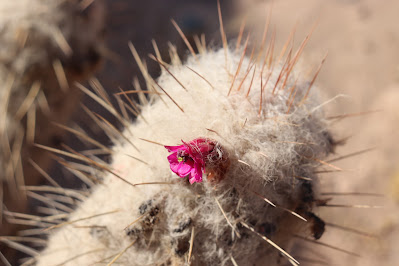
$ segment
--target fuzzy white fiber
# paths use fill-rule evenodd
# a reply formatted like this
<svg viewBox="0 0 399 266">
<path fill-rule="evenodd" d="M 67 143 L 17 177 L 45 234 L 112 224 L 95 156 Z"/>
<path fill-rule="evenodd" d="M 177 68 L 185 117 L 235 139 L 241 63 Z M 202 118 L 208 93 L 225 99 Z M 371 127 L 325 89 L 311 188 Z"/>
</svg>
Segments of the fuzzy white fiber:
<svg viewBox="0 0 399 266">
<path fill-rule="evenodd" d="M 190 259 L 191 265 L 286 265 L 289 259 L 260 236 L 266 237 L 289 253 L 294 233 L 309 233 L 309 224 L 287 211 L 292 210 L 305 217 L 312 210 L 313 186 L 317 186 L 314 171 L 319 164 L 315 158 L 321 159 L 331 152 L 333 146 L 314 93 L 317 88 L 312 88 L 309 95 L 305 97 L 310 83 L 293 70 L 285 83 L 284 73 L 275 89 L 283 64 L 276 63 L 274 67 L 266 66 L 261 74 L 262 60 L 253 66 L 249 58 L 244 58 L 238 76 L 234 78 L 241 56 L 241 52 L 227 51 L 227 61 L 224 49 L 203 53 L 189 58 L 185 64 L 175 63 L 167 68 L 184 86 L 187 91 L 165 70 L 156 81 L 175 102 L 154 84 L 161 97 L 155 94 L 148 104 L 143 106 L 141 116 L 122 132 L 129 142 L 122 138 L 116 140 L 110 169 L 115 173 L 132 184 L 159 182 L 164 184 L 144 184 L 133 186 L 110 173 L 103 175 L 103 181 L 69 218 L 72 223 L 59 226 L 50 236 L 47 248 L 37 257 L 38 265 L 92 265 L 96 263 L 116 263 L 124 265 L 184 265 Z M 170 170 L 167 150 L 161 145 L 179 145 L 200 137 L 216 140 L 223 148 L 230 164 L 222 180 L 216 183 L 209 182 L 204 174 L 202 183 L 190 184 L 186 178 L 180 178 Z M 262 197 L 274 203 L 275 207 L 266 202 Z M 251 231 L 246 226 L 253 228 L 259 235 Z M 311 182 L 297 177 L 311 178 Z"/>
</svg>

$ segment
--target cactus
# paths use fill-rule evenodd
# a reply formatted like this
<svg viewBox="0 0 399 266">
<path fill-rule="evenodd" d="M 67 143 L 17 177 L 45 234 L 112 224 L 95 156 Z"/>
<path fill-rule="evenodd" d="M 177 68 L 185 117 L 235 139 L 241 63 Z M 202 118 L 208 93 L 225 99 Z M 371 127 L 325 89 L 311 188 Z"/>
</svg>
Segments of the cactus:
<svg viewBox="0 0 399 266">
<path fill-rule="evenodd" d="M 51 146 L 57 145 L 55 139 L 64 133 L 48 122 L 66 123 L 74 111 L 74 107 L 80 98 L 80 91 L 73 86 L 74 82 L 86 79 L 98 66 L 101 60 L 101 50 L 103 46 L 103 7 L 100 1 L 87 8 L 78 1 L 17 0 L 19 1 L 3 1 L 0 5 L 0 44 L 2 48 L 0 54 L 0 104 L 1 108 L 0 143 L 0 166 L 2 170 L 0 175 L 1 191 L 6 187 L 5 204 L 12 209 L 17 199 L 21 200 L 22 194 L 19 188 L 25 184 L 38 184 L 42 178 L 28 162 L 28 158 L 32 158 L 36 161 L 35 165 L 46 168 L 49 163 L 49 158 L 44 158 L 46 154 L 32 146 L 33 142 Z M 26 182 L 23 176 L 24 172 L 29 173 Z"/>
<path fill-rule="evenodd" d="M 18 162 L 8 162 L 7 145 L 12 146 L 14 140 L 20 141 L 17 136 L 21 135 L 25 138 L 24 145 L 29 146 L 38 139 L 37 143 L 49 142 L 44 140 L 51 137 L 55 130 L 43 127 L 50 121 L 63 121 L 72 111 L 70 105 L 75 105 L 79 97 L 76 96 L 78 90 L 73 86 L 74 82 L 86 79 L 98 66 L 101 61 L 103 46 L 103 7 L 100 0 L 89 8 L 84 6 L 76 0 L 70 1 L 19 0 L 11 2 L 4 2 L 0 4 L 0 42 L 2 49 L 0 55 L 0 78 L 2 86 L 0 94 L 2 113 L 4 117 L 0 126 L 1 145 L 0 162 L 2 169 L 8 169 L 10 163 L 16 169 Z M 0 180 L 14 178 L 7 176 L 8 171 L 2 171 Z M 35 125 L 39 125 L 41 132 L 35 132 Z M 63 100 L 68 96 L 71 103 Z"/>
<path fill-rule="evenodd" d="M 61 138 L 66 132 L 50 122 L 63 124 L 69 121 L 82 94 L 80 90 L 74 86 L 74 82 L 86 80 L 98 67 L 102 59 L 104 18 L 103 1 L 97 1 L 89 6 L 78 0 L 59 1 L 45 0 L 17 0 L 15 1 L 1 1 L 0 6 L 0 133 L 0 235 L 13 235 L 18 230 L 16 225 L 9 224 L 2 214 L 7 211 L 22 212 L 28 211 L 25 189 L 20 189 L 25 185 L 38 185 L 44 180 L 40 172 L 49 167 L 51 160 L 47 153 L 33 146 L 33 142 L 49 146 L 58 146 Z M 2 245 L 1 250 L 9 257 L 15 257 L 4 250 Z"/>
<path fill-rule="evenodd" d="M 67 221 L 48 227 L 45 232 L 51 232 L 47 246 L 43 252 L 31 260 L 40 265 L 89 265 L 95 263 L 134 265 L 265 265 L 298 265 L 299 261 L 289 254 L 295 239 L 305 236 L 320 238 L 324 231 L 324 223 L 314 212 L 314 207 L 326 203 L 318 200 L 318 186 L 316 169 L 327 163 L 322 159 L 334 151 L 335 144 L 323 116 L 313 79 L 305 79 L 300 71 L 294 68 L 306 42 L 294 54 L 291 48 L 284 59 L 273 59 L 273 42 L 249 58 L 246 54 L 248 39 L 244 47 L 230 48 L 224 38 L 224 49 L 209 50 L 204 44 L 197 43 L 198 55 L 188 43 L 192 53 L 184 64 L 172 50 L 172 64 L 165 63 L 159 55 L 151 58 L 158 62 L 163 72 L 157 80 L 151 78 L 132 44 L 130 48 L 145 78 L 150 98 L 146 98 L 141 90 L 121 92 L 126 96 L 130 93 L 139 93 L 140 106 L 129 100 L 129 110 L 140 109 L 140 114 L 133 123 L 125 115 L 117 113 L 106 101 L 86 91 L 109 110 L 127 127 L 120 133 L 104 119 L 88 110 L 87 111 L 114 140 L 114 147 L 110 149 L 95 144 L 112 155 L 112 162 L 108 165 L 98 159 L 71 151 L 62 153 L 89 164 L 103 173 L 94 172 L 99 181 L 89 196 L 76 192 L 71 198 L 83 200 Z M 46 220 L 56 223 L 61 218 L 55 215 Z M 60 194 L 71 195 L 71 190 L 63 189 Z M 76 163 L 67 166 L 77 169 Z"/>
</svg>

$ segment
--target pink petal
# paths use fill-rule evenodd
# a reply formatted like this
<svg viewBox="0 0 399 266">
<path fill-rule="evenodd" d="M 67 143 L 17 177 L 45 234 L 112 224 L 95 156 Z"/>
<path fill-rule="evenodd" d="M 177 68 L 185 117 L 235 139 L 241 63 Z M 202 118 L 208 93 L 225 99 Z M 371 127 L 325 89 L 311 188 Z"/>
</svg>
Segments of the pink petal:
<svg viewBox="0 0 399 266">
<path fill-rule="evenodd" d="M 170 164 L 174 163 L 175 164 L 179 163 L 178 159 L 177 152 L 170 154 L 167 158 Z"/>
<path fill-rule="evenodd" d="M 182 177 L 184 177 L 188 175 L 193 168 L 194 167 L 186 163 L 181 162 L 181 165 L 178 171 L 178 175 Z"/>
<path fill-rule="evenodd" d="M 175 146 L 164 146 L 168 151 L 173 153 L 167 157 L 170 164 L 170 169 L 180 177 L 185 177 L 190 174 L 189 179 L 191 184 L 198 182 L 202 182 L 202 177 L 204 170 L 205 164 L 208 156 L 212 153 L 214 149 L 216 144 L 212 141 L 208 139 L 204 138 L 197 138 L 187 143 L 182 140 L 183 145 Z"/>
<path fill-rule="evenodd" d="M 192 185 L 195 182 L 202 182 L 202 170 L 201 168 L 197 163 L 194 168 L 191 171 L 191 173 L 189 181 Z"/>
<path fill-rule="evenodd" d="M 214 148 L 215 145 L 211 144 L 213 143 L 208 142 L 206 143 L 204 143 L 199 146 L 199 152 L 203 154 L 207 154 L 211 152 Z"/>
<path fill-rule="evenodd" d="M 193 167 L 193 162 L 191 161 L 186 161 L 188 162 L 184 162 L 170 163 L 170 169 L 179 176 L 181 177 L 185 177 L 192 171 Z"/>
<path fill-rule="evenodd" d="M 200 138 L 198 138 L 187 143 L 182 140 L 190 156 L 197 162 L 201 164 L 203 164 L 205 160 L 205 157 L 213 150 L 215 146 L 214 143 L 206 139 Z"/>
<path fill-rule="evenodd" d="M 181 169 L 181 163 L 172 163 L 170 164 L 170 168 L 174 173 L 178 174 L 179 172 L 180 167 Z"/>
<path fill-rule="evenodd" d="M 174 152 L 178 150 L 186 150 L 186 149 L 185 145 L 180 145 L 178 146 L 164 146 L 168 151 L 169 152 Z"/>
</svg>

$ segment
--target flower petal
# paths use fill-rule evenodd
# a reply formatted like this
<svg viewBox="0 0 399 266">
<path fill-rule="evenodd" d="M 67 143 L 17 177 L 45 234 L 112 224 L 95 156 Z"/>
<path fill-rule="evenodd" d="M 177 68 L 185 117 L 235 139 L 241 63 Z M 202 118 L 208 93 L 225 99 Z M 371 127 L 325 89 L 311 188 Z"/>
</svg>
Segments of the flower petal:
<svg viewBox="0 0 399 266">
<path fill-rule="evenodd" d="M 170 169 L 176 174 L 181 177 L 185 177 L 189 174 L 189 180 L 191 184 L 197 182 L 202 182 L 202 176 L 204 172 L 205 166 L 209 158 L 207 157 L 211 156 L 215 149 L 216 143 L 210 139 L 204 138 L 198 138 L 186 143 L 182 140 L 183 145 L 175 146 L 164 146 L 168 151 L 172 153 L 167 157 L 170 164 Z"/>
<path fill-rule="evenodd" d="M 181 176 L 186 176 L 192 171 L 193 167 L 192 165 L 185 163 L 181 162 L 181 165 L 178 171 L 178 175 Z"/>
<path fill-rule="evenodd" d="M 171 162 L 171 164 L 174 163 L 174 164 L 179 163 L 178 159 L 177 152 L 170 154 L 167 158 L 170 164 Z"/>
<path fill-rule="evenodd" d="M 186 149 L 185 145 L 180 145 L 178 146 L 164 146 L 168 151 L 169 152 L 174 152 L 178 150 L 186 150 Z"/>
<path fill-rule="evenodd" d="M 174 173 L 178 174 L 179 170 L 181 166 L 181 163 L 171 163 L 170 166 L 170 168 Z"/>
<path fill-rule="evenodd" d="M 190 178 L 189 177 L 189 181 L 192 185 L 195 182 L 202 182 L 202 171 L 203 173 L 201 166 L 197 164 L 196 163 L 194 167 L 191 171 Z"/>
</svg>

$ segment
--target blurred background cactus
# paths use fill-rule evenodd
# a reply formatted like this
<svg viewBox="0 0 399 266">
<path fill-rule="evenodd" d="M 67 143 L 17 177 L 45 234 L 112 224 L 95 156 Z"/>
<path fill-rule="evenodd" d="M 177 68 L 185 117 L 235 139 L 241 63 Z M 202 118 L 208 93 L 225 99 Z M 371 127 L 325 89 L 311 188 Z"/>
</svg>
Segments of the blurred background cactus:
<svg viewBox="0 0 399 266">
<path fill-rule="evenodd" d="M 14 234 L 17 227 L 3 219 L 3 214 L 9 210 L 20 212 L 26 212 L 27 196 L 24 186 L 41 184 L 44 178 L 40 172 L 48 168 L 51 161 L 47 154 L 33 146 L 34 142 L 53 147 L 59 147 L 65 132 L 53 123 L 64 124 L 68 122 L 76 109 L 82 94 L 73 84 L 78 81 L 84 81 L 97 69 L 103 59 L 104 35 L 104 6 L 102 1 L 97 1 L 89 7 L 78 1 L 17 0 L 19 1 L 3 1 L 0 5 L 0 88 L 1 121 L 0 132 L 0 188 L 2 223 L 0 231 L 2 235 Z"/>
</svg>

